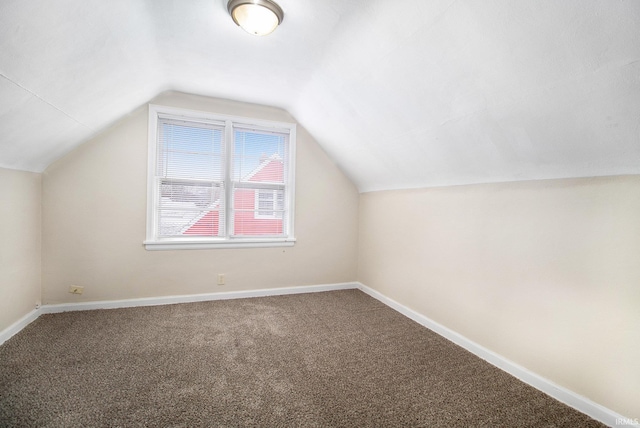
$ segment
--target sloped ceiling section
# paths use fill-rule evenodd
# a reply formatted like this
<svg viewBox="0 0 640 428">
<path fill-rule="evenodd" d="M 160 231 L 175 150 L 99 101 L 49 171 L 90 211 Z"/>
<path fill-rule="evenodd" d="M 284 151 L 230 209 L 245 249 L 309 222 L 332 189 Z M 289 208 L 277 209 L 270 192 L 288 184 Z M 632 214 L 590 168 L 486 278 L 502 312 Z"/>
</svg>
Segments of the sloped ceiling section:
<svg viewBox="0 0 640 428">
<path fill-rule="evenodd" d="M 0 3 L 0 167 L 38 171 L 166 89 L 270 105 L 286 109 L 306 127 L 362 191 L 519 180 L 640 173 L 640 1 L 631 0 L 470 0 L 466 1 L 380 0 L 278 0 L 286 14 L 283 25 L 267 38 L 252 37 L 235 26 L 226 12 L 226 0 L 112 0 L 5 0 Z"/>
</svg>

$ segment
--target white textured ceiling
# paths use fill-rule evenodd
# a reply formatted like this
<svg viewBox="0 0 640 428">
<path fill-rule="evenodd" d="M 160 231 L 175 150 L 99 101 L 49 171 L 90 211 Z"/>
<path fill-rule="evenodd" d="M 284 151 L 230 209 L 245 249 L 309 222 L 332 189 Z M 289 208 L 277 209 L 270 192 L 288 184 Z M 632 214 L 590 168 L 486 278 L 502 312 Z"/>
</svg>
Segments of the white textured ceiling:
<svg viewBox="0 0 640 428">
<path fill-rule="evenodd" d="M 640 173 L 640 0 L 278 0 L 285 12 L 284 24 L 267 38 L 250 36 L 234 25 L 226 11 L 226 0 L 0 0 L 0 167 L 38 171 L 161 92 L 173 90 L 277 106 L 288 110 L 318 141 L 362 191 L 502 181 Z"/>
</svg>

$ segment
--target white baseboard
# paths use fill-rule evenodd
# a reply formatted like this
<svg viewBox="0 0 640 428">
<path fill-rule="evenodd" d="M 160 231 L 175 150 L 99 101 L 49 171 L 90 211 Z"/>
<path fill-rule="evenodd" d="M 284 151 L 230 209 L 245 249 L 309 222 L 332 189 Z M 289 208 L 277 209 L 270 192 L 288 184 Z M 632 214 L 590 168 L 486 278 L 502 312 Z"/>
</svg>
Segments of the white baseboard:
<svg viewBox="0 0 640 428">
<path fill-rule="evenodd" d="M 41 314 L 40 309 L 35 309 L 30 312 L 14 323 L 5 329 L 0 332 L 0 345 L 12 337 L 23 329 L 32 322 L 36 320 Z"/>
<path fill-rule="evenodd" d="M 169 296 L 105 301 L 99 301 L 45 305 L 32 311 L 10 326 L 0 332 L 0 345 L 19 332 L 29 324 L 34 321 L 42 314 L 101 309 L 109 309 L 144 306 L 151 306 L 208 301 L 271 296 L 320 292 L 360 288 L 358 283 L 352 282 L 350 283 L 340 283 L 316 285 L 250 290 L 188 295 Z"/>
<path fill-rule="evenodd" d="M 476 343 L 419 313 L 391 299 L 377 291 L 359 282 L 359 289 L 395 310 L 451 341 L 511 375 L 571 407 L 609 426 L 628 426 L 639 427 L 637 419 L 626 418 L 611 410 L 546 379 Z"/>
<path fill-rule="evenodd" d="M 526 383 L 585 414 L 609 426 L 629 426 L 640 427 L 637 420 L 624 417 L 617 413 L 548 380 L 512 362 L 457 333 L 366 286 L 357 282 L 331 284 L 225 292 L 191 295 L 167 296 L 161 297 L 46 305 L 32 311 L 0 333 L 0 345 L 20 331 L 43 314 L 75 311 L 161 305 L 220 300 L 308 293 L 353 289 L 359 289 L 395 310 L 453 342 Z"/>
<path fill-rule="evenodd" d="M 168 296 L 132 299 L 58 304 L 52 305 L 43 305 L 40 310 L 42 314 L 99 309 L 110 309 L 132 307 L 151 306 L 208 301 L 246 298 L 309 293 L 350 289 L 355 289 L 359 288 L 359 284 L 354 282 L 352 283 L 341 283 L 318 285 L 250 290 L 188 295 Z"/>
</svg>

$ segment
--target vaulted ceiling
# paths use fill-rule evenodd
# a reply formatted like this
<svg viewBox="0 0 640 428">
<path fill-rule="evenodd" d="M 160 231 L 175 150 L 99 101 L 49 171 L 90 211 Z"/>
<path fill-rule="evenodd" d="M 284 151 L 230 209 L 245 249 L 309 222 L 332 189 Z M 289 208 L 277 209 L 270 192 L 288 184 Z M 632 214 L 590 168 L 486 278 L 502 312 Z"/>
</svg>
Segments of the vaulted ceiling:
<svg viewBox="0 0 640 428">
<path fill-rule="evenodd" d="M 286 109 L 307 129 L 362 191 L 503 181 L 640 173 L 640 0 L 277 0 L 285 12 L 284 24 L 268 37 L 253 37 L 234 25 L 226 10 L 226 0 L 1 0 L 0 5 L 0 167 L 42 172 L 50 163 L 167 89 L 269 105 Z"/>
</svg>

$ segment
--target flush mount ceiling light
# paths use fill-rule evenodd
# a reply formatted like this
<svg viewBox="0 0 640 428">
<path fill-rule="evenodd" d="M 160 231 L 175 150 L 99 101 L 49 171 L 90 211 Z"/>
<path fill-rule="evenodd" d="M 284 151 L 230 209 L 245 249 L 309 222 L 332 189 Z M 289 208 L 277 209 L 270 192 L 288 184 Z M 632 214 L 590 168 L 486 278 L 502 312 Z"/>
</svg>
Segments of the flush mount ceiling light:
<svg viewBox="0 0 640 428">
<path fill-rule="evenodd" d="M 229 12 L 235 23 L 250 34 L 262 36 L 271 33 L 283 21 L 284 13 L 280 7 L 274 2 L 270 0 L 229 0 L 227 7 Z"/>
</svg>

